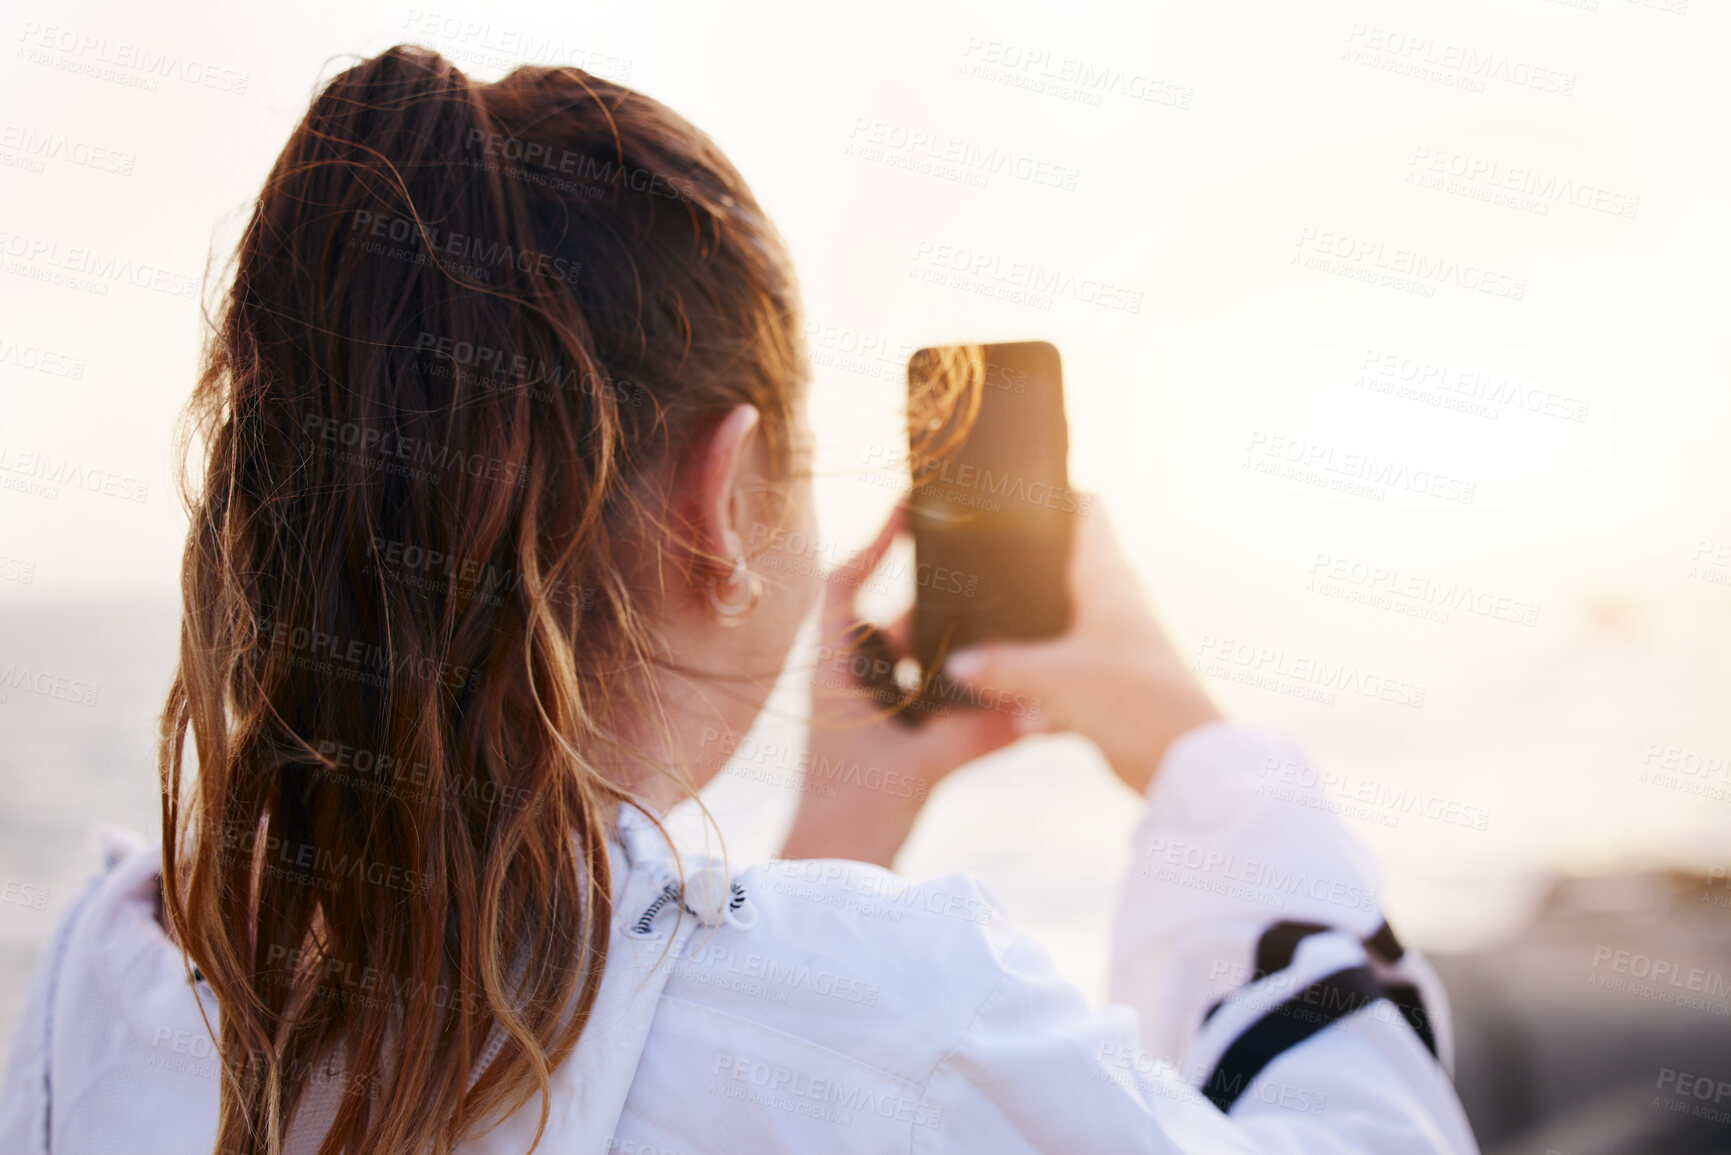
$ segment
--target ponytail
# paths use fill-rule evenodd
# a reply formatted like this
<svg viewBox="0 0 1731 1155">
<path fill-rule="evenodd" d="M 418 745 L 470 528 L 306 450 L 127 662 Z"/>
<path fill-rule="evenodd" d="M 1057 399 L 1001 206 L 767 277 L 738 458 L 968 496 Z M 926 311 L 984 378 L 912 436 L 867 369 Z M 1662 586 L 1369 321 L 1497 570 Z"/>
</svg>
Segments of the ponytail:
<svg viewBox="0 0 1731 1155">
<path fill-rule="evenodd" d="M 646 672 L 664 655 L 622 571 L 644 536 L 667 531 L 658 488 L 666 460 L 716 416 L 741 402 L 759 406 L 772 455 L 791 468 L 790 424 L 804 374 L 797 297 L 784 249 L 742 180 L 708 139 L 659 103 L 574 69 L 525 68 L 483 86 L 431 51 L 400 46 L 341 73 L 318 95 L 273 168 L 248 224 L 209 337 L 183 435 L 202 467 L 183 487 L 193 521 L 183 561 L 180 661 L 164 712 L 161 752 L 165 918 L 219 1001 L 222 1074 L 217 1152 L 277 1154 L 299 1110 L 332 1116 L 319 1152 L 439 1153 L 539 1094 L 544 1129 L 550 1072 L 571 1053 L 595 999 L 611 923 L 609 841 L 624 794 L 601 771 L 622 745 L 621 718 L 655 714 Z"/>
</svg>

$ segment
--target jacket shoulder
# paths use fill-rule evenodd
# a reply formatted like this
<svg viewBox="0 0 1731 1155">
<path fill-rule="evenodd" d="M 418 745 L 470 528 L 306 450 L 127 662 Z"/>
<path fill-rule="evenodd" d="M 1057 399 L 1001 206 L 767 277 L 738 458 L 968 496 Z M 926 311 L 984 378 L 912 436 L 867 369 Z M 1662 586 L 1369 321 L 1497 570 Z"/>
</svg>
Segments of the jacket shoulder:
<svg viewBox="0 0 1731 1155">
<path fill-rule="evenodd" d="M 838 1054 L 910 1083 L 921 1083 L 962 1037 L 975 1014 L 998 985 L 1011 935 L 1002 909 L 976 876 L 960 873 L 915 883 L 880 867 L 845 860 L 778 860 L 749 868 L 737 877 L 749 900 L 750 925 L 697 928 L 674 967 L 663 997 L 694 1004 L 722 1030 L 751 1024 L 798 1043 Z"/>
</svg>

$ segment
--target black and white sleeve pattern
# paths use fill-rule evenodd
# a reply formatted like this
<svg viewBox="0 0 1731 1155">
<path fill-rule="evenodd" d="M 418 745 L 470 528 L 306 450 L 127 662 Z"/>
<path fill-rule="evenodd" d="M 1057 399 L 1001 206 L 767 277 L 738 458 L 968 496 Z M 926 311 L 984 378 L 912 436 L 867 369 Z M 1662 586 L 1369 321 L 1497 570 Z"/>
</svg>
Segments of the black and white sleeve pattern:
<svg viewBox="0 0 1731 1155">
<path fill-rule="evenodd" d="M 1340 823 L 1320 790 L 1292 786 L 1318 776 L 1291 772 L 1304 755 L 1277 737 L 1215 723 L 1174 742 L 1150 789 L 1150 808 L 1135 834 L 1135 854 L 1119 907 L 1112 962 L 1111 997 L 1139 1011 L 1142 1044 L 1247 1131 L 1283 1150 L 1358 1150 L 1356 1145 L 1314 1147 L 1298 1138 L 1309 1131 L 1379 1151 L 1452 1152 L 1477 1150 L 1450 1083 L 1453 1054 L 1446 993 L 1423 958 L 1402 944 L 1380 910 L 1376 865 Z"/>
</svg>

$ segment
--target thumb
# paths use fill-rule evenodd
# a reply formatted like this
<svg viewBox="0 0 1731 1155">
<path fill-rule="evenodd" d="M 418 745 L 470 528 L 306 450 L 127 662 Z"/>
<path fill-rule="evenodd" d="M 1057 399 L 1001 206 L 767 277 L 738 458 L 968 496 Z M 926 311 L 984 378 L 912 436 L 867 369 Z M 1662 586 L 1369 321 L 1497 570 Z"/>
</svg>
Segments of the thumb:
<svg viewBox="0 0 1731 1155">
<path fill-rule="evenodd" d="M 953 652 L 942 666 L 942 676 L 976 695 L 990 695 L 995 699 L 1011 698 L 1017 707 L 1011 713 L 1023 734 L 1045 732 L 1060 724 L 1053 717 L 1053 667 L 1047 646 L 1040 643 L 984 642 Z"/>
</svg>

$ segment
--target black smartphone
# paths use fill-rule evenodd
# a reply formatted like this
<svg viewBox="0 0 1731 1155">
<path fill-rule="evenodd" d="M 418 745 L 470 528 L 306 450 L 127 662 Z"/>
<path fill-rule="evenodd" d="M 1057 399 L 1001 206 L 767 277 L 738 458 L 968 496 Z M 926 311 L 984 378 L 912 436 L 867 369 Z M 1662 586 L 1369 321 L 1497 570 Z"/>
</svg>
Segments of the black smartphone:
<svg viewBox="0 0 1731 1155">
<path fill-rule="evenodd" d="M 909 464 L 912 478 L 907 520 L 914 541 L 916 586 L 911 647 L 928 695 L 948 653 L 993 638 L 1032 640 L 1057 635 L 1066 629 L 1072 616 L 1067 577 L 1075 522 L 1083 500 L 1070 488 L 1067 467 L 1068 439 L 1059 351 L 1050 342 L 1030 341 L 925 348 L 909 360 Z"/>
</svg>

